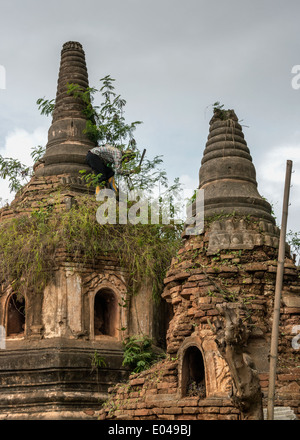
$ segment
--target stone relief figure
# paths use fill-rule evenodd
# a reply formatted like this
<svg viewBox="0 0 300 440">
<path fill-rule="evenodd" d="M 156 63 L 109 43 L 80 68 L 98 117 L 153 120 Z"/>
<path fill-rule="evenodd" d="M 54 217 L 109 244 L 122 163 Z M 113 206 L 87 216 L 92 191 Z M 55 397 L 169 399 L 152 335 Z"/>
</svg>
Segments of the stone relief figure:
<svg viewBox="0 0 300 440">
<path fill-rule="evenodd" d="M 232 387 L 232 382 L 230 374 L 227 363 L 226 363 L 222 357 L 218 352 L 214 352 L 213 355 L 212 359 L 213 359 L 215 375 L 216 379 L 216 386 L 217 390 L 223 391 L 229 394 L 231 393 Z"/>
<path fill-rule="evenodd" d="M 219 312 L 221 317 L 216 319 L 214 323 L 216 338 L 216 342 L 220 353 L 227 362 L 229 367 L 233 382 L 233 390 L 232 401 L 242 412 L 243 419 L 247 420 L 263 420 L 262 394 L 258 375 L 253 362 L 246 349 L 249 332 L 247 328 L 243 323 L 239 315 L 239 310 L 237 310 L 229 304 L 225 303 L 216 306 Z"/>
</svg>

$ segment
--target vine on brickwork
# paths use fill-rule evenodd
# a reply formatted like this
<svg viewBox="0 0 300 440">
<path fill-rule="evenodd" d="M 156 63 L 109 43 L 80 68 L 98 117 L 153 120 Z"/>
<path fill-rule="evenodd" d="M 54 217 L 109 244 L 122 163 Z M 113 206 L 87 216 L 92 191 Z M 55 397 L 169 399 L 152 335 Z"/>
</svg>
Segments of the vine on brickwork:
<svg viewBox="0 0 300 440">
<path fill-rule="evenodd" d="M 68 261 L 74 261 L 80 263 L 96 264 L 102 255 L 115 257 L 127 273 L 130 293 L 136 293 L 143 282 L 150 279 L 153 289 L 153 296 L 158 299 L 163 287 L 163 280 L 172 258 L 176 254 L 181 242 L 181 225 L 141 224 L 112 225 L 108 224 L 100 225 L 96 219 L 97 202 L 89 196 L 78 196 L 70 210 L 61 209 L 61 196 L 57 194 L 57 200 L 45 208 L 42 204 L 29 215 L 24 215 L 11 219 L 5 220 L 0 223 L 0 274 L 1 282 L 12 285 L 14 290 L 23 295 L 29 291 L 37 293 L 42 292 L 52 276 L 55 268 L 57 254 L 62 250 L 66 252 Z"/>
</svg>

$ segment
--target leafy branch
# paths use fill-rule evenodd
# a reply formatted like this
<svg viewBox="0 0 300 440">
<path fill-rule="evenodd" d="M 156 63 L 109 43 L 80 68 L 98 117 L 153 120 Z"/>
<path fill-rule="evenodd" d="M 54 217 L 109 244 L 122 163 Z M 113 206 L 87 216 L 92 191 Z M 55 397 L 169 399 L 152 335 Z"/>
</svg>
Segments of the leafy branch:
<svg viewBox="0 0 300 440">
<path fill-rule="evenodd" d="M 133 336 L 126 338 L 124 342 L 123 341 L 124 351 L 123 366 L 128 366 L 132 372 L 137 373 L 149 368 L 154 362 L 158 360 L 161 356 L 154 352 L 152 345 L 153 341 L 148 336 L 141 335 L 137 336 Z"/>
<path fill-rule="evenodd" d="M 33 166 L 27 166 L 17 159 L 11 158 L 5 158 L 0 155 L 0 178 L 4 179 L 8 179 L 9 183 L 9 188 L 11 192 L 18 192 L 28 180 L 32 177 L 33 173 Z M 41 146 L 37 146 L 32 148 L 31 156 L 35 162 L 43 156 L 45 148 Z"/>
</svg>

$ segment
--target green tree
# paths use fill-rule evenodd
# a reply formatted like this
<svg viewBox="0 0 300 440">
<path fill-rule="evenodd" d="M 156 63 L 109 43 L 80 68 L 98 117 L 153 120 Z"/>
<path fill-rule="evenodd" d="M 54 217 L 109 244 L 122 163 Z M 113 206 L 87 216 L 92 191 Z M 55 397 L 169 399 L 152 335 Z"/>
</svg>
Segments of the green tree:
<svg viewBox="0 0 300 440">
<path fill-rule="evenodd" d="M 300 261 L 300 232 L 294 232 L 291 230 L 290 230 L 287 235 L 287 241 L 291 248 L 291 253 L 295 255 L 298 260 L 298 265 Z"/>
<path fill-rule="evenodd" d="M 129 148 L 136 153 L 135 158 L 125 167 L 139 171 L 129 176 L 119 176 L 118 184 L 122 190 L 129 186 L 148 192 L 149 198 L 157 187 L 162 198 L 172 191 L 179 190 L 181 185 L 179 179 L 175 179 L 170 188 L 166 172 L 163 166 L 162 156 L 156 156 L 149 158 L 146 154 L 139 169 L 139 165 L 142 151 L 138 146 L 134 135 L 137 127 L 143 122 L 139 121 L 127 123 L 124 116 L 125 112 L 126 100 L 116 93 L 114 85 L 115 80 L 108 75 L 100 79 L 100 88 L 90 88 L 84 89 L 77 84 L 69 84 L 67 93 L 81 99 L 85 104 L 83 111 L 87 119 L 86 127 L 84 131 L 93 142 L 100 144 L 108 143 L 123 151 Z M 11 192 L 17 192 L 24 184 L 24 178 L 32 177 L 33 167 L 27 167 L 18 160 L 10 158 L 4 158 L 0 156 L 0 177 L 9 180 Z M 44 97 L 37 100 L 38 109 L 42 115 L 52 116 L 55 106 L 55 99 L 48 100 Z M 46 148 L 39 146 L 32 149 L 32 158 L 36 161 L 42 157 Z M 94 184 L 96 176 L 82 172 L 88 184 Z M 100 105 L 95 105 L 95 97 L 100 94 Z"/>
<path fill-rule="evenodd" d="M 146 155 L 139 170 L 140 159 L 142 154 L 142 149 L 138 148 L 137 142 L 134 135 L 137 127 L 143 122 L 139 121 L 127 123 L 125 119 L 125 112 L 126 100 L 116 93 L 114 85 L 115 80 L 108 75 L 100 80 L 101 86 L 99 89 L 95 88 L 82 89 L 78 84 L 68 84 L 68 93 L 77 98 L 81 98 L 85 104 L 84 114 L 87 118 L 87 122 L 85 132 L 92 141 L 99 144 L 109 144 L 121 150 L 130 149 L 136 153 L 135 157 L 126 168 L 136 169 L 138 172 L 131 175 L 130 179 L 126 176 L 119 176 L 119 186 L 124 185 L 140 189 L 152 193 L 155 186 L 158 185 L 162 188 L 168 188 L 168 181 L 166 172 L 162 167 L 163 161 L 161 156 L 156 156 L 150 159 Z M 99 106 L 95 105 L 96 94 L 100 94 L 101 102 Z M 49 102 L 45 101 L 42 108 L 46 111 L 50 109 Z M 174 185 L 176 181 L 176 187 L 179 188 L 179 182 L 175 180 Z M 85 177 L 90 181 L 91 175 Z"/>
<path fill-rule="evenodd" d="M 26 184 L 33 174 L 33 166 L 28 166 L 22 163 L 18 159 L 10 158 L 6 158 L 0 155 L 0 178 L 8 180 L 9 184 L 9 188 L 11 192 L 17 192 L 21 189 L 24 184 Z M 41 146 L 37 146 L 32 148 L 31 156 L 35 163 L 44 154 L 45 148 Z"/>
</svg>

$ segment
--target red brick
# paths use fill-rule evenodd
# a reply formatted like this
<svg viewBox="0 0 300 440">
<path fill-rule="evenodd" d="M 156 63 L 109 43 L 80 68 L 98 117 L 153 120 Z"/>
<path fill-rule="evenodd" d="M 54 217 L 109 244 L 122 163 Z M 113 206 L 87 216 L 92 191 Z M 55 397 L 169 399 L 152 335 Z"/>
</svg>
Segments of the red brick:
<svg viewBox="0 0 300 440">
<path fill-rule="evenodd" d="M 220 315 L 218 314 L 220 313 L 216 310 L 208 310 L 207 313 L 207 315 L 212 316 Z"/>
<path fill-rule="evenodd" d="M 214 306 L 210 304 L 202 304 L 198 306 L 202 309 L 200 310 L 208 310 L 213 308 Z"/>
<path fill-rule="evenodd" d="M 168 277 L 164 279 L 164 283 L 166 284 L 175 280 L 179 280 L 184 279 L 189 277 L 189 273 L 187 272 L 180 272 L 175 275 Z"/>
<path fill-rule="evenodd" d="M 127 408 L 133 410 L 137 408 L 137 403 L 135 402 L 130 402 L 126 404 Z"/>
<path fill-rule="evenodd" d="M 170 415 L 181 414 L 182 412 L 182 408 L 174 407 L 169 407 L 171 408 L 167 408 L 164 410 L 164 414 L 172 414 Z"/>
<path fill-rule="evenodd" d="M 157 394 L 157 389 L 148 389 L 146 392 L 147 395 L 153 395 Z"/>
<path fill-rule="evenodd" d="M 207 407 L 205 410 L 206 413 L 218 413 L 220 412 L 220 408 L 218 407 Z"/>
<path fill-rule="evenodd" d="M 144 416 L 151 415 L 151 413 L 149 409 L 137 409 L 139 410 L 135 410 L 134 413 L 135 416 Z"/>
<path fill-rule="evenodd" d="M 290 374 L 278 374 L 278 380 L 281 381 L 295 381 L 299 380 L 299 376 L 298 375 Z"/>
<path fill-rule="evenodd" d="M 193 307 L 191 308 L 189 308 L 187 312 L 188 317 L 189 316 L 194 315 L 196 316 L 197 310 L 197 308 Z"/>
<path fill-rule="evenodd" d="M 95 411 L 91 410 L 84 410 L 84 413 L 88 415 L 93 416 L 95 413 Z"/>
<path fill-rule="evenodd" d="M 182 287 L 180 286 L 176 286 L 172 288 L 168 291 L 172 294 L 180 291 Z"/>
<path fill-rule="evenodd" d="M 225 408 L 220 408 L 220 414 L 231 414 L 231 412 L 232 408 L 223 407 Z"/>
<path fill-rule="evenodd" d="M 192 295 L 199 293 L 199 288 L 197 287 L 195 288 L 184 288 L 180 293 L 180 295 L 184 297 L 184 298 L 189 297 Z"/>
<path fill-rule="evenodd" d="M 193 415 L 182 414 L 182 415 L 177 416 L 176 419 L 177 420 L 195 420 L 195 416 Z"/>
<path fill-rule="evenodd" d="M 197 283 L 195 282 L 191 282 L 190 278 L 187 282 L 186 281 L 183 287 L 183 289 L 192 288 L 197 287 Z M 199 290 L 198 288 L 197 290 Z"/>
<path fill-rule="evenodd" d="M 217 420 L 217 415 L 209 414 L 198 414 L 197 416 L 197 420 Z"/>
<path fill-rule="evenodd" d="M 294 307 L 295 308 L 289 307 L 285 307 L 284 309 L 284 313 L 289 314 L 300 314 L 300 308 L 296 307 L 298 308 Z"/>
<path fill-rule="evenodd" d="M 171 415 L 161 414 L 163 415 L 159 415 L 159 419 L 164 420 L 175 420 L 175 415 Z"/>
<path fill-rule="evenodd" d="M 194 314 L 194 316 L 195 318 L 200 317 L 201 317 L 205 316 L 205 312 L 201 310 L 200 310 L 198 311 Z"/>
<path fill-rule="evenodd" d="M 200 274 L 198 275 L 193 275 L 188 279 L 191 281 L 193 281 L 204 280 L 202 279 L 206 280 L 206 276 L 203 274 L 204 275 Z"/>
<path fill-rule="evenodd" d="M 139 397 L 140 393 L 138 392 L 131 392 L 130 394 L 130 398 L 135 398 Z"/>
<path fill-rule="evenodd" d="M 199 398 L 198 398 L 194 397 L 196 398 L 192 398 L 180 399 L 177 403 L 177 405 L 181 407 L 196 407 L 198 406 Z"/>
<path fill-rule="evenodd" d="M 211 298 L 209 297 L 199 297 L 198 299 L 198 303 L 201 304 L 210 304 L 211 302 Z"/>
<path fill-rule="evenodd" d="M 162 408 L 158 408 L 156 407 L 154 408 L 150 411 L 154 414 L 158 414 L 156 415 L 160 414 L 164 414 L 163 413 L 164 410 Z"/>
<path fill-rule="evenodd" d="M 161 383 L 157 383 L 157 389 L 168 389 L 170 387 L 170 383 L 166 382 L 159 382 Z"/>
<path fill-rule="evenodd" d="M 268 380 L 269 378 L 269 374 L 259 374 L 259 376 L 260 380 L 265 381 L 263 380 Z"/>
<path fill-rule="evenodd" d="M 183 409 L 183 413 L 186 414 L 198 414 L 199 412 L 199 408 L 195 407 L 184 407 Z"/>
<path fill-rule="evenodd" d="M 217 418 L 219 420 L 238 420 L 238 415 L 232 414 L 230 415 L 218 415 Z"/>
</svg>

